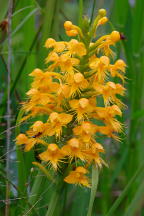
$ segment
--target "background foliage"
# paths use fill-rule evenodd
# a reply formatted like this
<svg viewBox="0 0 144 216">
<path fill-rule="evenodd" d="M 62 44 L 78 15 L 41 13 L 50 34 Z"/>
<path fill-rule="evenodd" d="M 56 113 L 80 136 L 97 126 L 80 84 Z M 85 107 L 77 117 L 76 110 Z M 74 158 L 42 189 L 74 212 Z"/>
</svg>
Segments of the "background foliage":
<svg viewBox="0 0 144 216">
<path fill-rule="evenodd" d="M 144 162 L 143 158 L 144 152 L 144 67 L 144 4 L 143 0 L 81 0 L 15 0 L 13 5 L 12 28 L 12 61 L 11 84 L 11 134 L 9 182 L 11 186 L 9 208 L 11 216 L 37 215 L 41 216 L 45 215 L 53 188 L 42 173 L 39 174 L 41 188 L 36 195 L 26 195 L 33 188 L 38 186 L 33 184 L 38 170 L 31 164 L 35 156 L 34 152 L 26 153 L 21 153 L 16 149 L 14 141 L 15 135 L 19 131 L 19 127 L 15 128 L 16 120 L 20 107 L 20 103 L 26 99 L 25 92 L 29 89 L 30 85 L 31 79 L 28 75 L 34 68 L 40 68 L 44 69 L 44 59 L 46 55 L 46 51 L 44 47 L 44 42 L 48 37 L 52 37 L 58 40 L 68 40 L 63 29 L 63 21 L 70 20 L 76 24 L 81 24 L 82 14 L 86 15 L 92 20 L 99 8 L 104 8 L 108 10 L 108 15 L 110 22 L 98 34 L 111 32 L 113 28 L 123 33 L 126 39 L 121 41 L 116 48 L 117 58 L 121 57 L 127 62 L 127 80 L 126 84 L 127 92 L 123 102 L 127 105 L 122 122 L 125 126 L 125 133 L 121 134 L 122 141 L 119 143 L 109 140 L 104 144 L 106 149 L 106 159 L 109 165 L 109 168 L 104 167 L 101 171 L 97 195 L 95 201 L 93 211 L 93 216 L 109 216 L 113 215 L 124 216 L 144 216 Z M 6 162 L 6 122 L 7 114 L 6 110 L 7 92 L 7 56 L 8 52 L 7 35 L 3 36 L 1 28 L 0 37 L 0 78 L 1 82 L 0 87 L 0 215 L 4 215 L 5 204 L 6 174 L 5 170 Z M 61 199 L 54 214 L 56 216 L 62 215 L 65 216 L 85 216 L 89 201 L 90 189 L 72 186 L 67 186 L 63 192 Z M 0 22 L 7 18 L 8 4 L 8 0 L 0 0 Z M 27 127 L 26 123 L 21 126 L 21 132 Z M 24 213 L 25 206 L 29 206 L 28 212 Z M 32 207 L 28 203 L 33 203 Z"/>
</svg>

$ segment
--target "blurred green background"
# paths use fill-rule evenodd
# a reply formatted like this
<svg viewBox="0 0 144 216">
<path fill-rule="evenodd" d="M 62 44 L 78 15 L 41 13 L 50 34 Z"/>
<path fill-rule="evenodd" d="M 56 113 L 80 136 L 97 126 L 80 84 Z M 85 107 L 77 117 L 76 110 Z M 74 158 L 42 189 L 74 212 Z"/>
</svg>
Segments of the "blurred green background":
<svg viewBox="0 0 144 216">
<path fill-rule="evenodd" d="M 121 58 L 125 60 L 127 64 L 127 70 L 126 74 L 127 78 L 125 86 L 127 90 L 126 94 L 123 100 L 127 107 L 124 111 L 122 122 L 125 126 L 124 132 L 121 136 L 122 140 L 120 143 L 110 140 L 104 143 L 106 150 L 106 160 L 109 164 L 109 168 L 104 167 L 101 171 L 97 195 L 94 203 L 93 216 L 108 216 L 112 215 L 123 216 L 144 216 L 144 122 L 144 24 L 144 0 L 60 0 L 13 0 L 12 30 L 12 58 L 11 85 L 11 128 L 10 165 L 10 182 L 11 186 L 10 201 L 10 216 L 24 215 L 22 206 L 27 202 L 27 198 L 22 196 L 18 191 L 19 165 L 14 143 L 16 118 L 20 108 L 20 103 L 26 99 L 25 93 L 30 88 L 31 78 L 27 75 L 35 68 L 45 68 L 44 62 L 47 52 L 44 46 L 44 42 L 48 37 L 52 37 L 58 40 L 70 40 L 64 33 L 63 24 L 65 20 L 70 20 L 75 24 L 80 25 L 81 15 L 87 16 L 92 20 L 97 14 L 98 9 L 105 8 L 110 22 L 100 29 L 99 34 L 109 33 L 114 29 L 122 33 L 126 37 L 116 47 L 116 58 Z M 5 171 L 6 159 L 6 125 L 7 77 L 7 68 L 8 46 L 7 34 L 0 24 L 0 214 L 4 216 L 6 175 Z M 67 203 L 62 212 L 56 212 L 54 216 L 74 216 L 85 216 L 88 206 L 90 190 L 85 188 L 69 186 L 67 189 L 69 195 L 65 198 Z M 42 190 L 38 194 L 38 202 L 34 207 L 36 212 L 31 215 L 35 215 L 43 216 L 47 208 L 47 201 L 51 193 L 52 189 L 48 182 L 44 181 Z M 32 162 L 34 158 L 33 153 L 24 154 L 25 164 L 25 175 L 23 183 L 29 192 L 37 170 L 32 171 Z M 0 0 L 0 23 L 7 19 L 8 4 L 8 0 Z M 24 124 L 22 130 L 28 125 Z"/>
</svg>

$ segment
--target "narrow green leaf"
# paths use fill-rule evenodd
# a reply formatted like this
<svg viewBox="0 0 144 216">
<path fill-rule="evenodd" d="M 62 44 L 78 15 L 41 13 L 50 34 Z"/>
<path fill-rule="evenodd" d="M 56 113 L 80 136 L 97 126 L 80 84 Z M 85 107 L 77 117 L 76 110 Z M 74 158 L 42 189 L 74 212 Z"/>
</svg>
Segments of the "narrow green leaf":
<svg viewBox="0 0 144 216">
<path fill-rule="evenodd" d="M 21 8 L 21 9 L 16 11 L 16 12 L 13 13 L 12 17 L 16 16 L 16 15 L 25 10 L 33 7 L 34 6 L 26 6 L 28 7 Z"/>
<path fill-rule="evenodd" d="M 135 53 L 139 54 L 139 52 L 141 48 L 142 37 L 142 33 L 140 33 L 140 29 L 142 29 L 144 21 L 144 11 L 143 13 L 144 7 L 144 1 L 142 0 L 136 0 L 134 9 L 133 14 L 133 30 L 132 35 L 133 39 L 132 41 L 134 54 Z"/>
<path fill-rule="evenodd" d="M 21 193 L 26 194 L 26 185 L 25 187 L 26 181 L 26 170 L 24 160 L 24 155 L 22 151 L 20 149 L 19 151 L 19 146 L 16 146 L 17 159 L 18 163 L 17 162 L 18 170 L 18 187 L 21 192 Z M 20 132 L 20 124 L 19 126 L 20 121 L 23 116 L 24 112 L 25 111 L 21 109 L 19 112 L 16 122 L 15 136 L 17 136 Z"/>
<path fill-rule="evenodd" d="M 78 22 L 80 27 L 82 27 L 82 21 L 83 17 L 82 19 L 83 13 L 83 0 L 79 0 L 79 21 Z"/>
<path fill-rule="evenodd" d="M 46 5 L 46 1 L 42 0 L 36 0 L 36 2 L 40 7 L 44 8 Z"/>
<path fill-rule="evenodd" d="M 128 149 L 127 147 L 121 156 L 120 160 L 118 161 L 116 166 L 115 169 L 115 170 L 112 176 L 111 175 L 111 180 L 110 183 L 111 181 L 110 185 L 114 185 L 113 184 L 115 180 L 119 174 L 126 160 L 128 153 Z"/>
<path fill-rule="evenodd" d="M 98 167 L 95 165 L 93 165 L 92 168 L 92 185 L 91 189 L 90 200 L 88 210 L 87 216 L 92 216 L 92 214 L 93 204 L 95 199 L 97 188 L 98 182 L 98 178 L 99 174 L 98 171 Z"/>
<path fill-rule="evenodd" d="M 127 18 L 127 17 L 129 6 L 128 0 L 115 0 L 113 5 L 112 12 L 112 16 L 110 20 L 112 20 L 113 21 L 114 19 L 114 23 L 118 29 L 119 31 L 123 31 L 123 29 L 124 29 Z"/>
<path fill-rule="evenodd" d="M 0 0 L 0 22 L 4 19 L 8 9 L 8 0 Z"/>
<path fill-rule="evenodd" d="M 142 207 L 144 199 L 144 183 L 143 181 L 137 189 L 137 191 L 133 199 L 127 209 L 125 214 L 123 215 L 126 216 L 134 216 L 136 212 L 136 211 L 140 209 L 140 207 Z"/>
<path fill-rule="evenodd" d="M 56 208 L 57 203 L 59 199 L 60 194 L 57 193 L 57 191 L 55 191 L 52 196 L 48 209 L 47 214 L 46 212 L 46 216 L 54 216 L 54 212 Z"/>
<path fill-rule="evenodd" d="M 94 17 L 94 13 L 96 5 L 96 0 L 93 0 L 92 10 L 91 14 L 90 23 L 92 23 Z"/>
<path fill-rule="evenodd" d="M 45 175 L 44 177 L 41 171 L 42 170 L 39 170 L 35 178 L 34 184 L 33 184 L 29 198 L 29 200 L 28 200 L 31 205 L 33 205 L 36 201 L 38 198 L 39 193 L 38 193 L 41 187 L 42 187 L 42 183 L 45 177 Z"/>
<path fill-rule="evenodd" d="M 106 215 L 107 216 L 113 216 L 114 214 L 114 213 L 123 200 L 127 194 L 129 190 L 130 186 L 131 187 L 138 176 L 143 170 L 144 168 L 144 163 L 141 164 L 141 165 L 137 170 L 133 176 L 130 180 L 129 182 L 121 194 L 114 203 Z"/>
<path fill-rule="evenodd" d="M 139 110 L 133 113 L 131 118 L 133 119 L 137 119 L 143 117 L 144 117 L 144 108 L 143 110 Z"/>
<path fill-rule="evenodd" d="M 29 55 L 26 55 L 21 65 L 19 70 L 18 71 L 16 76 L 15 79 L 11 85 L 10 95 L 11 93 L 11 96 L 14 91 L 17 85 L 19 80 L 21 77 L 24 70 L 25 66 L 27 62 L 27 59 L 29 59 L 29 56 L 31 53 L 37 40 L 37 38 L 41 30 L 41 26 L 40 26 L 31 44 L 29 48 Z M 4 114 L 6 107 L 6 102 L 7 92 L 4 92 L 2 103 L 0 111 L 0 115 L 4 115 Z M 2 120 L 1 118 L 0 120 Z"/>
<path fill-rule="evenodd" d="M 57 204 L 60 198 L 62 189 L 64 183 L 62 178 L 60 178 L 59 181 L 55 187 L 56 188 L 52 195 L 52 197 L 49 204 L 48 210 L 46 214 L 46 216 L 55 216 L 54 213 L 56 210 Z"/>
<path fill-rule="evenodd" d="M 54 182 L 54 180 L 46 168 L 41 164 L 37 162 L 33 162 L 33 164 L 37 166 L 37 168 L 38 166 L 40 170 L 45 174 L 47 178 L 53 182 Z"/>
<path fill-rule="evenodd" d="M 22 21 L 15 29 L 16 30 L 12 31 L 12 35 L 13 37 L 15 33 L 19 31 L 22 27 L 28 20 L 30 17 L 38 11 L 38 8 L 36 8 L 30 12 Z"/>
<path fill-rule="evenodd" d="M 44 47 L 44 44 L 47 38 L 52 37 L 57 40 L 58 39 L 58 35 L 60 26 L 59 18 L 60 10 L 63 6 L 63 0 L 59 1 L 60 0 L 50 0 L 46 2 L 46 7 L 45 5 L 44 11 L 42 31 L 42 35 L 41 39 L 40 44 L 41 49 L 39 53 L 38 63 L 39 67 L 43 67 L 43 60 L 46 56 L 47 55 L 47 51 Z"/>
</svg>

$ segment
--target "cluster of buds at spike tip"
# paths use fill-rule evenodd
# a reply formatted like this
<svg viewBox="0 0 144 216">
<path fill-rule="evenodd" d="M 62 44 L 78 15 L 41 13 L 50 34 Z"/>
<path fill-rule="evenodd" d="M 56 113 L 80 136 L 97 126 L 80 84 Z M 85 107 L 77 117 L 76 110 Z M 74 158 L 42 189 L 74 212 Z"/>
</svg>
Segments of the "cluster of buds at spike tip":
<svg viewBox="0 0 144 216">
<path fill-rule="evenodd" d="M 74 25 L 73 25 L 71 21 L 67 21 L 64 23 L 64 27 L 66 31 L 66 34 L 69 36 L 74 36 L 78 35 L 78 27 Z"/>
<path fill-rule="evenodd" d="M 111 62 L 111 58 L 114 53 L 112 48 L 120 39 L 120 32 L 114 31 L 109 34 L 101 36 L 94 43 L 95 32 L 98 26 L 107 22 L 106 11 L 101 9 L 97 17 L 89 28 L 89 34 L 85 35 L 82 29 L 74 25 L 69 21 L 65 21 L 64 26 L 67 35 L 72 36 L 76 36 L 81 33 L 83 37 L 74 38 L 69 41 L 62 41 L 58 42 L 51 38 L 47 39 L 45 46 L 48 50 L 48 55 L 45 61 L 47 65 L 46 70 L 36 69 L 29 74 L 33 79 L 30 90 L 27 92 L 28 100 L 24 102 L 22 109 L 26 112 L 21 121 L 25 121 L 31 118 L 38 119 L 29 128 L 25 133 L 19 134 L 16 138 L 17 145 L 24 145 L 25 151 L 30 151 L 33 147 L 38 148 L 39 154 L 38 156 L 44 166 L 50 165 L 55 172 L 64 172 L 64 169 L 67 169 L 67 176 L 64 177 L 64 181 L 71 184 L 80 184 L 89 187 L 91 184 L 90 178 L 87 176 L 89 167 L 93 164 L 100 167 L 105 163 L 101 156 L 105 151 L 103 145 L 98 142 L 98 138 L 103 137 L 119 140 L 118 132 L 122 132 L 122 126 L 117 117 L 123 115 L 121 110 L 124 106 L 119 96 L 123 96 L 125 92 L 124 84 L 125 78 L 125 72 L 126 64 L 121 58 Z M 111 81 L 116 77 L 117 82 Z M 87 35 L 92 38 L 88 39 Z"/>
</svg>

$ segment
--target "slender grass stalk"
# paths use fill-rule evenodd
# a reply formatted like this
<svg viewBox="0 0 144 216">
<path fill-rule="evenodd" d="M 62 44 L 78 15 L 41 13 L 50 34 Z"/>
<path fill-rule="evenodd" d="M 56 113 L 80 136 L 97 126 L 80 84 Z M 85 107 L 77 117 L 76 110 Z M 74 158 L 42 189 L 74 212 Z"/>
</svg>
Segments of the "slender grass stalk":
<svg viewBox="0 0 144 216">
<path fill-rule="evenodd" d="M 63 0 L 60 1 L 56 0 L 50 0 L 46 2 L 46 5 L 44 9 L 43 23 L 42 28 L 42 35 L 40 43 L 40 47 L 43 47 L 45 42 L 48 37 L 54 37 L 56 39 L 58 38 L 58 34 L 57 33 L 59 26 L 59 18 L 58 20 L 59 15 L 60 7 L 62 7 Z M 38 60 L 39 66 L 42 66 L 43 68 L 43 60 L 45 57 L 47 53 L 45 49 L 41 49 L 40 51 Z"/>
<path fill-rule="evenodd" d="M 54 182 L 53 178 L 52 177 L 49 173 L 47 169 L 41 164 L 37 162 L 33 162 L 33 164 L 37 166 L 46 176 L 50 181 Z"/>
<path fill-rule="evenodd" d="M 139 210 L 143 203 L 144 191 L 144 182 L 142 182 L 138 188 L 136 193 L 133 199 L 130 204 L 127 208 L 126 213 L 125 212 L 124 216 L 131 216 L 135 215 L 138 210 Z"/>
<path fill-rule="evenodd" d="M 18 82 L 22 75 L 26 64 L 29 57 L 34 47 L 40 32 L 42 27 L 42 25 L 41 25 L 38 30 L 30 46 L 29 51 L 29 55 L 26 55 L 21 65 L 19 70 L 18 71 L 15 79 L 11 85 L 10 91 L 10 95 L 12 95 L 18 83 Z M 7 92 L 4 93 L 6 94 L 4 94 L 1 108 L 1 112 L 0 112 L 2 116 L 4 115 L 6 102 Z"/>
<path fill-rule="evenodd" d="M 7 179 L 5 175 L 1 174 L 1 178 L 3 178 L 3 179 L 8 181 L 11 186 L 18 192 L 19 196 L 20 197 L 24 197 L 23 199 L 24 199 L 23 205 L 24 204 L 25 206 L 25 202 L 30 208 L 32 207 L 28 201 L 27 202 L 27 198 L 26 196 L 25 198 L 22 192 L 21 194 L 21 190 L 20 192 L 19 187 L 16 186 L 13 182 L 8 179 Z M 35 216 L 39 216 L 36 210 L 34 209 L 36 208 L 32 208 L 33 212 L 35 215 Z"/>
<path fill-rule="evenodd" d="M 29 49 L 29 55 L 26 55 L 22 63 L 20 68 L 14 81 L 11 87 L 11 94 L 12 94 L 17 85 L 19 80 L 22 75 L 22 73 L 27 62 L 27 60 L 32 51 L 34 47 L 38 37 L 41 30 L 42 26 L 40 26 L 33 40 Z"/>
<path fill-rule="evenodd" d="M 99 175 L 98 168 L 97 166 L 93 165 L 92 168 L 92 185 L 90 199 L 88 210 L 87 216 L 92 216 L 92 214 L 93 204 L 95 199 L 97 188 Z"/>
<path fill-rule="evenodd" d="M 29 19 L 29 18 L 35 14 L 38 10 L 38 8 L 36 8 L 32 10 L 23 20 L 15 29 L 16 30 L 12 31 L 11 36 L 14 36 L 23 26 Z"/>
<path fill-rule="evenodd" d="M 106 215 L 107 216 L 113 216 L 114 214 L 114 213 L 118 207 L 125 197 L 127 195 L 128 191 L 133 184 L 136 179 L 143 170 L 144 168 L 144 163 L 141 164 L 141 165 L 137 170 L 127 185 L 121 194 L 114 203 Z"/>
<path fill-rule="evenodd" d="M 92 12 L 91 13 L 90 23 L 92 23 L 94 16 L 94 12 L 96 5 L 96 0 L 93 0 Z"/>
<path fill-rule="evenodd" d="M 53 193 L 51 200 L 49 204 L 48 210 L 45 216 L 54 216 L 54 213 L 57 205 L 60 198 L 62 189 L 64 184 L 63 179 L 60 179 L 58 183 L 57 181 L 57 185 L 55 191 Z"/>
<path fill-rule="evenodd" d="M 1 7 L 0 8 L 0 20 L 4 19 L 5 16 L 7 12 L 8 6 L 8 1 L 10 0 L 4 0 L 6 1 L 1 0 L 0 3 Z"/>
<path fill-rule="evenodd" d="M 131 46 L 131 51 L 128 46 L 124 46 L 126 47 L 126 52 L 129 65 L 130 77 L 131 75 L 132 82 L 130 94 L 131 110 L 131 114 L 132 116 L 140 110 L 143 109 L 143 93 L 142 88 L 144 80 L 143 72 L 142 59 L 143 53 L 141 48 L 143 43 L 142 40 L 142 33 L 139 32 L 143 27 L 144 14 L 143 13 L 143 1 L 140 0 L 136 1 L 132 12 L 133 12 L 131 20 L 133 22 L 131 27 L 131 31 L 129 35 L 131 40 L 130 42 Z M 143 153 L 143 145 L 139 145 L 138 142 L 142 143 L 141 142 L 141 137 L 143 133 L 141 129 L 143 126 L 140 118 L 132 118 L 130 122 L 129 136 L 128 141 L 129 139 L 129 154 L 127 167 L 128 179 L 130 179 L 134 172 L 139 166 L 140 162 L 140 155 L 142 151 Z M 128 198 L 128 203 L 130 200 L 132 196 L 133 198 L 133 196 L 136 191 L 137 186 L 138 188 L 139 181 L 138 181 L 133 184 L 133 185 L 131 189 L 130 194 Z M 133 157 L 135 157 L 135 162 L 133 161 Z M 139 134 L 139 136 L 136 135 Z"/>
<path fill-rule="evenodd" d="M 20 148 L 17 145 L 16 147 L 16 151 L 18 163 L 17 162 L 18 170 L 18 187 L 22 194 L 23 192 L 23 195 L 26 195 L 26 185 L 25 187 L 26 181 L 26 169 L 24 159 L 24 155 L 22 151 L 18 149 Z M 20 132 L 20 128 L 19 123 L 24 113 L 25 112 L 21 109 L 17 117 L 16 126 L 15 133 L 16 137 Z"/>
<path fill-rule="evenodd" d="M 118 162 L 115 170 L 112 176 L 111 175 L 110 185 L 114 185 L 113 184 L 117 178 L 120 173 L 120 171 L 121 171 L 123 166 L 126 161 L 128 154 L 128 148 L 125 148 L 125 150 L 121 156 L 120 160 Z"/>
<path fill-rule="evenodd" d="M 29 203 L 32 205 L 35 203 L 38 197 L 38 193 L 40 188 L 42 185 L 42 183 L 45 177 L 42 173 L 41 170 L 39 170 L 35 178 L 35 180 L 32 188 L 31 191 L 29 198 Z"/>
<path fill-rule="evenodd" d="M 32 6 L 29 6 L 22 8 L 19 10 L 15 11 L 12 15 L 12 17 L 13 17 L 27 9 L 34 7 Z"/>
<path fill-rule="evenodd" d="M 11 33 L 12 25 L 11 21 L 12 13 L 13 4 L 13 0 L 9 0 L 8 18 L 8 64 L 7 68 L 8 72 L 7 79 L 7 128 L 6 139 L 7 137 L 6 148 L 7 153 L 6 160 L 6 175 L 7 179 L 9 179 L 10 167 L 10 152 L 11 134 L 10 128 L 11 126 L 11 109 L 10 92 L 11 74 L 11 67 L 12 49 L 12 44 Z M 5 216 L 8 216 L 9 214 L 9 203 L 10 189 L 10 185 L 8 181 L 6 181 L 6 201 L 5 212 Z"/>
<path fill-rule="evenodd" d="M 82 26 L 82 21 L 83 17 L 82 19 L 83 13 L 83 0 L 79 0 L 79 16 L 78 20 L 79 18 L 78 22 L 80 27 Z"/>
</svg>

